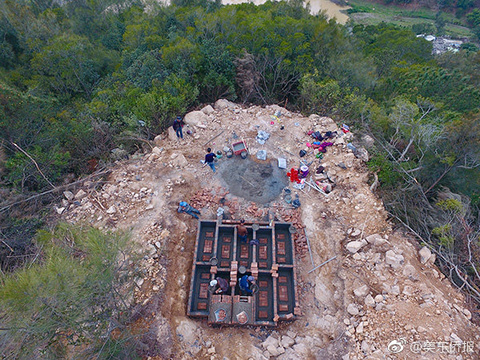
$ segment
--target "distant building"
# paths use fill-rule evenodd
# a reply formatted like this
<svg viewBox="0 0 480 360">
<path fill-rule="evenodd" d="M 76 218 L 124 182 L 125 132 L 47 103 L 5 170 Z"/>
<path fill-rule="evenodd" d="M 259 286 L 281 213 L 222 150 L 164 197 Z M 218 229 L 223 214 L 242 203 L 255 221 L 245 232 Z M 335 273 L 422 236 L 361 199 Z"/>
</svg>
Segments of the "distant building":
<svg viewBox="0 0 480 360">
<path fill-rule="evenodd" d="M 432 54 L 441 54 L 447 52 L 447 51 L 458 52 L 462 45 L 464 41 L 457 39 L 451 39 L 444 37 L 436 37 L 432 35 L 419 34 L 417 37 L 421 37 L 428 41 L 433 43 L 433 47 Z"/>
</svg>

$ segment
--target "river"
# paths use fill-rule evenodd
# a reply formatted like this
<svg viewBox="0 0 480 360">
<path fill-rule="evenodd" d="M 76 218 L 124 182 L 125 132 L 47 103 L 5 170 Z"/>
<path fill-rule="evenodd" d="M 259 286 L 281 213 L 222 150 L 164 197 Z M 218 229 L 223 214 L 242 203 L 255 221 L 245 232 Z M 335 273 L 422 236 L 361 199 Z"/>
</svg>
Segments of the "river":
<svg viewBox="0 0 480 360">
<path fill-rule="evenodd" d="M 331 1 L 327 0 L 309 0 L 312 15 L 313 14 L 317 14 L 319 11 L 324 10 L 329 18 L 336 18 L 338 23 L 345 24 L 349 16 L 339 11 L 348 9 L 348 7 L 343 7 L 338 5 Z M 239 4 L 248 1 L 242 0 L 222 0 L 222 4 Z M 264 4 L 267 0 L 249 0 L 256 5 Z"/>
</svg>

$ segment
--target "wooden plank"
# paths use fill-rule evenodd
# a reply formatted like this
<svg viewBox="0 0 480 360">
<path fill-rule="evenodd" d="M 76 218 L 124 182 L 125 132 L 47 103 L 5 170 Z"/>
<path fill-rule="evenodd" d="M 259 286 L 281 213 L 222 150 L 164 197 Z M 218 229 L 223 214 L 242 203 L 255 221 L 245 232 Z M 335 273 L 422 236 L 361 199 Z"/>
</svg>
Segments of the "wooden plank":
<svg viewBox="0 0 480 360">
<path fill-rule="evenodd" d="M 283 312 L 287 312 L 288 310 L 289 309 L 287 304 L 279 304 L 279 311 Z"/>
<path fill-rule="evenodd" d="M 230 262 L 228 261 L 221 261 L 220 263 L 220 267 L 224 268 L 228 268 L 230 266 Z"/>
<path fill-rule="evenodd" d="M 197 305 L 197 310 L 206 310 L 207 308 L 207 303 L 203 302 L 199 302 Z"/>
<path fill-rule="evenodd" d="M 281 301 L 288 302 L 288 290 L 287 286 L 279 286 L 279 300 Z"/>
<path fill-rule="evenodd" d="M 286 258 L 284 257 L 278 257 L 277 260 L 278 263 L 286 263 Z"/>
<path fill-rule="evenodd" d="M 205 235 L 207 237 L 213 238 L 214 236 L 214 232 L 206 232 Z"/>
<path fill-rule="evenodd" d="M 200 285 L 199 298 L 205 299 L 208 298 L 208 290 L 209 284 L 207 283 L 201 283 Z"/>
<path fill-rule="evenodd" d="M 201 275 L 201 279 L 210 279 L 210 273 L 204 272 L 206 273 L 202 273 Z"/>
<path fill-rule="evenodd" d="M 277 242 L 277 254 L 280 255 L 286 255 L 286 243 L 282 241 L 281 242 Z"/>
<path fill-rule="evenodd" d="M 277 239 L 279 240 L 283 240 L 287 237 L 285 237 L 285 233 L 278 233 L 277 235 Z"/>
<path fill-rule="evenodd" d="M 225 131 L 225 129 L 221 131 L 218 134 L 211 138 L 205 143 L 202 145 L 205 146 L 210 142 L 212 141 L 219 136 Z"/>
<path fill-rule="evenodd" d="M 223 242 L 227 243 L 231 243 L 232 239 L 231 237 L 226 236 L 224 237 L 223 238 Z"/>
<path fill-rule="evenodd" d="M 209 261 L 210 260 L 210 256 L 208 255 L 203 255 L 202 257 L 202 261 Z"/>
<path fill-rule="evenodd" d="M 278 280 L 280 284 L 281 283 L 287 283 L 287 279 L 288 280 L 286 276 L 279 276 Z"/>
</svg>

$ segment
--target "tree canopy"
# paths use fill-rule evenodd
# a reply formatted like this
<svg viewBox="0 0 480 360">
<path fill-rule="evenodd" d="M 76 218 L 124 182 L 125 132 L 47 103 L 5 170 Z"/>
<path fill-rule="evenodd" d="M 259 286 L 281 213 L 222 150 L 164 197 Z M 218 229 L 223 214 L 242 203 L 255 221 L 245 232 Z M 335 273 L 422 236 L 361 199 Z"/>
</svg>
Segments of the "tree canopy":
<svg viewBox="0 0 480 360">
<path fill-rule="evenodd" d="M 0 1 L 0 187 L 14 196 L 27 196 L 59 185 L 66 179 L 91 173 L 97 169 L 96 164 L 109 161 L 112 150 L 121 146 L 128 151 L 137 149 L 172 124 L 174 118 L 200 106 L 224 98 L 244 104 L 284 104 L 307 115 L 316 113 L 350 125 L 355 132 L 368 134 L 375 139 L 368 166 L 380 179 L 380 191 L 388 211 L 429 240 L 430 246 L 445 251 L 445 265 L 461 239 L 476 240 L 461 224 L 478 225 L 480 166 L 479 150 L 480 54 L 475 46 L 466 46 L 458 52 L 433 55 L 432 44 L 415 34 L 429 27 L 417 26 L 414 30 L 383 23 L 366 26 L 353 23 L 343 26 L 321 14 L 312 16 L 299 0 L 268 2 L 259 6 L 249 3 L 225 6 L 213 0 L 175 0 L 168 6 L 155 1 L 117 0 L 23 1 Z M 93 229 L 84 233 L 91 243 L 75 242 L 75 250 L 84 255 L 85 263 L 64 244 L 44 247 L 45 262 L 4 279 L 3 307 L 23 314 L 18 320 L 33 327 L 26 339 L 40 349 L 50 342 L 56 342 L 61 352 L 63 341 L 70 342 L 69 334 L 87 336 L 83 329 L 94 325 L 80 316 L 66 318 L 62 315 L 69 307 L 80 314 L 87 291 L 97 290 L 99 280 L 117 281 L 112 271 L 108 279 L 92 279 L 91 271 L 99 266 L 98 254 L 90 256 L 90 246 L 99 246 L 99 254 L 115 247 Z M 37 249 L 31 235 L 43 222 L 0 213 L 11 224 L 0 246 L 0 257 L 13 247 L 29 254 Z M 437 3 L 442 10 L 461 9 L 472 27 L 480 34 L 480 13 L 472 1 L 448 2 Z M 100 310 L 92 314 L 100 337 L 112 315 Z M 461 216 L 444 206 L 459 193 Z M 32 298 L 14 304 L 28 284 L 32 285 Z M 55 282 L 49 277 L 61 267 L 79 276 L 72 280 L 67 273 L 58 271 L 60 281 Z M 459 255 L 459 264 L 465 273 L 474 272 L 471 263 Z M 2 270 L 11 271 L 22 266 L 1 258 Z M 435 22 L 437 30 L 444 26 L 444 13 L 439 12 Z M 23 223 L 28 229 L 17 233 L 26 234 L 28 241 L 13 233 Z M 90 300 L 99 301 L 112 294 L 96 292 Z M 47 314 L 49 319 L 31 324 L 38 314 Z M 8 318 L 13 328 L 22 329 L 14 318 Z M 61 285 L 71 281 L 75 285 L 70 291 Z M 95 348 L 98 344 L 94 338 L 84 339 Z M 51 296 L 38 285 L 43 284 L 56 296 Z M 69 303 L 66 295 L 75 297 L 78 301 Z M 11 336 L 25 336 L 19 330 Z M 15 291 L 14 282 L 23 285 Z M 35 337 L 43 331 L 48 337 Z M 471 287 L 480 286 L 478 278 Z"/>
</svg>

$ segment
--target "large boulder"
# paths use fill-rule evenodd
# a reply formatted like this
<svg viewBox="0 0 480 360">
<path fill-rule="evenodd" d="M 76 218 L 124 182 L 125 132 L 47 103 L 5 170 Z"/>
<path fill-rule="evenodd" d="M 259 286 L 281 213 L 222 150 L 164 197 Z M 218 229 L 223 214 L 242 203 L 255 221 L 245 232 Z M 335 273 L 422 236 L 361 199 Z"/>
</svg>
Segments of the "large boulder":
<svg viewBox="0 0 480 360">
<path fill-rule="evenodd" d="M 277 348 L 279 345 L 279 340 L 275 337 L 272 335 L 271 335 L 261 344 L 264 349 L 266 349 L 269 347 Z"/>
<path fill-rule="evenodd" d="M 220 111 L 220 110 L 229 109 L 233 109 L 238 106 L 236 104 L 225 99 L 220 99 L 216 101 L 214 105 L 215 110 Z"/>
<path fill-rule="evenodd" d="M 313 114 L 309 116 L 309 120 L 316 124 L 315 129 L 315 131 L 319 131 L 322 133 L 329 131 L 337 131 L 338 129 L 337 125 L 334 121 L 334 120 L 328 117 L 323 117 L 316 114 Z"/>
<path fill-rule="evenodd" d="M 422 264 L 426 264 L 430 259 L 432 257 L 432 253 L 429 248 L 428 248 L 425 246 L 421 248 L 419 252 L 420 258 L 420 260 Z"/>
<path fill-rule="evenodd" d="M 396 254 L 393 250 L 388 250 L 385 255 L 385 262 L 390 265 L 393 269 L 397 269 L 403 265 L 404 261 L 404 257 L 400 254 Z"/>
<path fill-rule="evenodd" d="M 177 139 L 177 136 L 175 130 L 172 129 L 174 128 L 170 126 L 167 131 L 168 133 L 168 139 L 173 141 Z"/>
<path fill-rule="evenodd" d="M 193 111 L 191 112 L 186 114 L 183 120 L 185 124 L 190 124 L 188 125 L 196 126 L 200 124 L 208 122 L 209 118 L 208 117 L 204 112 L 200 111 Z"/>
<path fill-rule="evenodd" d="M 214 109 L 211 105 L 208 105 L 206 106 L 200 110 L 207 115 L 208 115 L 212 114 L 215 110 Z"/>
<path fill-rule="evenodd" d="M 162 134 L 157 135 L 154 139 L 154 142 L 156 146 L 161 146 L 162 144 L 163 137 Z"/>
<path fill-rule="evenodd" d="M 295 340 L 290 337 L 287 335 L 283 335 L 281 340 L 281 344 L 284 348 L 288 348 L 295 344 Z"/>
<path fill-rule="evenodd" d="M 73 200 L 75 195 L 70 191 L 66 190 L 68 191 L 64 191 L 63 193 L 65 197 L 68 201 L 72 201 Z"/>
<path fill-rule="evenodd" d="M 366 236 L 366 241 L 370 244 L 372 244 L 378 246 L 383 244 L 387 242 L 386 241 L 381 235 L 377 234 L 374 234 L 367 237 Z"/>
<path fill-rule="evenodd" d="M 188 165 L 188 161 L 187 160 L 183 154 L 179 154 L 173 153 L 170 158 L 172 159 L 172 164 L 177 166 L 184 167 Z"/>
<path fill-rule="evenodd" d="M 369 287 L 365 284 L 363 284 L 363 285 L 355 289 L 354 292 L 355 296 L 362 298 L 368 294 L 369 292 Z"/>
<path fill-rule="evenodd" d="M 84 190 L 80 189 L 75 195 L 75 199 L 77 200 L 81 200 L 85 198 L 86 196 L 87 198 L 87 194 Z"/>
<path fill-rule="evenodd" d="M 361 248 L 367 244 L 368 243 L 364 240 L 360 240 L 362 241 L 353 241 L 349 242 L 346 246 L 346 248 L 349 252 L 354 254 L 354 253 L 358 252 Z"/>
<path fill-rule="evenodd" d="M 351 315 L 355 316 L 359 314 L 359 310 L 356 304 L 350 303 L 347 308 L 347 312 Z"/>
<path fill-rule="evenodd" d="M 356 149 L 355 156 L 364 162 L 368 162 L 370 158 L 369 155 L 368 151 L 363 147 L 357 147 Z"/>
</svg>

